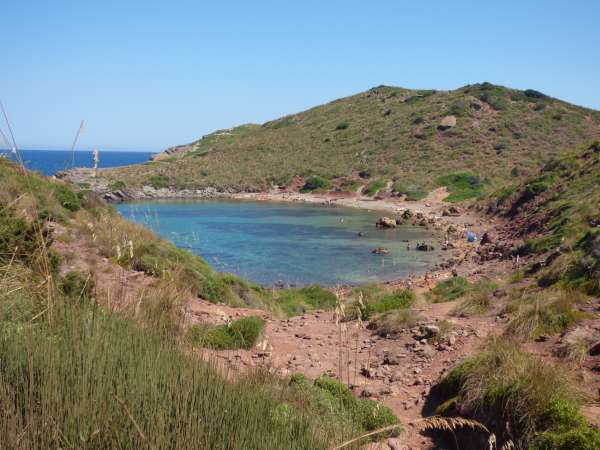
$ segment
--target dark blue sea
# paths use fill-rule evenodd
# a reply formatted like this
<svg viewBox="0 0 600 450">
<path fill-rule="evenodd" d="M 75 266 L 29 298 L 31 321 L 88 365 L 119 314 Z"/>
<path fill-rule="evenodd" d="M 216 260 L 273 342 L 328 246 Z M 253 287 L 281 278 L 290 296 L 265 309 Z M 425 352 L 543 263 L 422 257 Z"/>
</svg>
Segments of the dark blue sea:
<svg viewBox="0 0 600 450">
<path fill-rule="evenodd" d="M 53 175 L 57 172 L 71 167 L 72 157 L 71 151 L 57 150 L 20 150 L 22 157 L 27 168 L 37 171 L 49 176 Z M 153 152 L 111 151 L 100 151 L 100 158 L 99 167 L 101 168 L 122 166 L 141 163 L 149 160 Z M 74 167 L 92 167 L 92 151 L 74 151 Z M 14 159 L 14 158 L 8 151 L 0 152 Z"/>
</svg>

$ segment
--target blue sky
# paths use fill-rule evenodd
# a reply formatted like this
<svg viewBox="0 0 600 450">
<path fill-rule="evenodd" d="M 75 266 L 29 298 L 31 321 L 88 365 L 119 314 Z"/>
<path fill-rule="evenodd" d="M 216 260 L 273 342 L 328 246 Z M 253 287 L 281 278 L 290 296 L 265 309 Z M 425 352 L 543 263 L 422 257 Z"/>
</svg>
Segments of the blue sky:
<svg viewBox="0 0 600 450">
<path fill-rule="evenodd" d="M 79 147 L 86 150 L 97 144 L 101 149 L 157 150 L 173 145 L 189 142 L 210 131 L 243 123 L 265 121 L 382 84 L 416 88 L 451 89 L 474 82 L 488 81 L 518 88 L 532 88 L 577 104 L 600 109 L 600 1 L 570 0 L 484 2 L 480 1 L 300 1 L 296 2 L 254 1 L 173 1 L 67 2 L 58 0 L 39 2 L 25 0 L 0 2 L 0 40 L 0 97 L 8 110 L 19 145 L 24 148 L 68 148 L 81 118 L 87 122 Z"/>
</svg>

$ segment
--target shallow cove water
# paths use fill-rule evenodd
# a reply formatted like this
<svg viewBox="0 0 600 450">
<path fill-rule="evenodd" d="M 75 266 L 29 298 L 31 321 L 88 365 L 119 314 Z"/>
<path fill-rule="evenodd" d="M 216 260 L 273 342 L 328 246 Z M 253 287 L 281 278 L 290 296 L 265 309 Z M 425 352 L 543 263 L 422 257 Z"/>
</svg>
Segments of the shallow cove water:
<svg viewBox="0 0 600 450">
<path fill-rule="evenodd" d="M 181 248 L 185 248 L 205 258 L 214 269 L 239 275 L 265 286 L 278 284 L 295 285 L 317 284 L 331 286 L 338 284 L 354 284 L 390 280 L 430 269 L 439 259 L 439 236 L 420 227 L 404 226 L 388 230 L 377 229 L 374 222 L 383 214 L 352 208 L 333 208 L 307 204 L 221 200 L 199 201 L 169 201 L 158 201 L 122 203 L 116 207 L 125 218 L 149 227 Z M 435 252 L 422 252 L 414 250 L 417 241 L 429 242 L 437 248 Z M 372 249 L 383 246 L 389 250 L 389 255 L 372 254 Z M 407 243 L 402 240 L 409 240 L 411 249 L 407 251 Z M 364 237 L 357 236 L 360 231 Z"/>
</svg>

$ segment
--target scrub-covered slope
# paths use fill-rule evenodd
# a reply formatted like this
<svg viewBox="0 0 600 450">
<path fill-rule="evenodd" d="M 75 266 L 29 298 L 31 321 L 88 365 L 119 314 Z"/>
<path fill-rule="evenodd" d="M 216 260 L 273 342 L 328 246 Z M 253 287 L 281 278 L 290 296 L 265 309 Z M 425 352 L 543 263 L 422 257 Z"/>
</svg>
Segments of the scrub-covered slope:
<svg viewBox="0 0 600 450">
<path fill-rule="evenodd" d="M 600 113 L 548 97 L 534 90 L 521 91 L 485 83 L 468 86 L 452 91 L 414 90 L 383 86 L 260 125 L 245 125 L 212 133 L 195 142 L 162 154 L 155 161 L 140 165 L 102 171 L 113 187 L 138 188 L 144 185 L 177 189 L 211 187 L 221 190 L 265 190 L 275 186 L 303 186 L 307 189 L 339 189 L 353 192 L 360 186 L 370 185 L 369 193 L 374 193 L 393 182 L 394 191 L 418 197 L 438 185 L 467 182 L 475 193 L 493 185 L 536 170 L 540 165 L 563 150 L 600 137 Z M 464 173 L 475 177 L 441 178 L 447 174 Z"/>
<path fill-rule="evenodd" d="M 491 206 L 492 210 L 510 219 L 510 227 L 515 236 L 524 239 L 525 243 L 520 250 L 521 254 L 546 254 L 545 262 L 533 269 L 539 268 L 543 274 L 539 282 L 545 286 L 560 282 L 583 290 L 592 295 L 600 295 L 600 143 L 596 141 L 580 150 L 550 160 L 537 173 L 521 184 L 504 188 L 497 194 L 497 199 Z"/>
</svg>

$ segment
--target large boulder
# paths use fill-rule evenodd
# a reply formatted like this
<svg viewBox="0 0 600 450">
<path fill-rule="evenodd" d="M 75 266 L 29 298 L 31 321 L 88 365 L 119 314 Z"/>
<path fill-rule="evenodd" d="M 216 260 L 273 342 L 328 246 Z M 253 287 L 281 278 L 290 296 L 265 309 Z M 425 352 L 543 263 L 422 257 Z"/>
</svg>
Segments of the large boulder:
<svg viewBox="0 0 600 450">
<path fill-rule="evenodd" d="M 396 220 L 392 218 L 388 217 L 380 217 L 376 223 L 376 226 L 382 228 L 395 228 L 396 226 Z"/>
<path fill-rule="evenodd" d="M 441 121 L 438 127 L 439 130 L 444 131 L 453 127 L 456 126 L 457 120 L 455 116 L 451 115 L 444 117 Z"/>
</svg>

